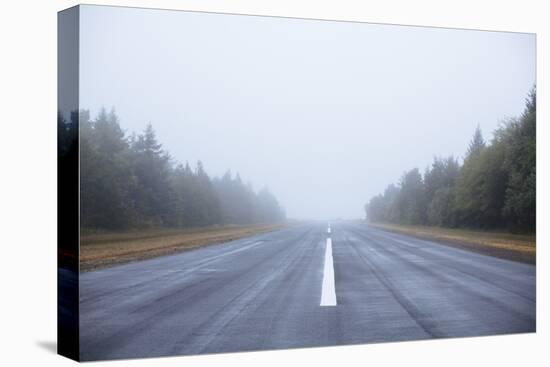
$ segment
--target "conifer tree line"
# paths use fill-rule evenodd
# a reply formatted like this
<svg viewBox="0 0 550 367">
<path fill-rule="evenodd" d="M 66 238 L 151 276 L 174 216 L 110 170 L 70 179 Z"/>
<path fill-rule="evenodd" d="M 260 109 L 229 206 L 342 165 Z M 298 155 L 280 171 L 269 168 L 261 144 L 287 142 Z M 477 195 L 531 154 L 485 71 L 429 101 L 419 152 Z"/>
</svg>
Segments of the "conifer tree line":
<svg viewBox="0 0 550 367">
<path fill-rule="evenodd" d="M 285 220 L 285 214 L 274 195 L 265 187 L 256 193 L 250 184 L 245 184 L 239 174 L 233 175 L 229 170 L 222 178 L 210 178 L 200 161 L 193 167 L 175 162 L 157 139 L 151 123 L 141 134 L 127 135 L 121 127 L 114 111 L 108 112 L 103 108 L 93 120 L 87 110 L 72 115 L 71 122 L 58 115 L 59 139 L 74 136 L 77 117 L 80 128 L 80 218 L 81 228 L 94 229 L 121 230 L 135 228 L 159 227 L 182 228 L 216 225 L 242 225 L 278 223 Z M 60 141 L 60 146 L 67 145 Z"/>
<path fill-rule="evenodd" d="M 478 126 L 465 154 L 462 164 L 455 157 L 441 158 L 436 157 L 431 165 L 422 175 L 417 167 L 404 173 L 398 184 L 390 184 L 383 193 L 372 198 L 365 206 L 368 221 L 401 224 L 488 229 L 505 229 L 513 232 L 534 233 L 536 221 L 536 88 L 532 89 L 527 99 L 524 111 L 520 117 L 504 122 L 495 132 L 491 141 L 486 143 Z"/>
</svg>

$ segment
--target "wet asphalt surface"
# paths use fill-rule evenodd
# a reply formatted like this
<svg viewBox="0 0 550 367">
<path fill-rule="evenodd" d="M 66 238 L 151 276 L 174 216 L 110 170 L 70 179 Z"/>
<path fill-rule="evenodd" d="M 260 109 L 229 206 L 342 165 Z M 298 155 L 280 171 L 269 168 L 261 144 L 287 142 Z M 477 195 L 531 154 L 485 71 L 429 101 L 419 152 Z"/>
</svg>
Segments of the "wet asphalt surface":
<svg viewBox="0 0 550 367">
<path fill-rule="evenodd" d="M 336 306 L 320 306 L 328 224 L 319 222 L 292 227 L 223 244 L 81 274 L 80 279 L 80 344 L 82 360 L 149 357 L 321 346 L 534 332 L 536 327 L 535 266 L 488 256 L 373 228 L 358 222 L 332 223 L 331 228 Z"/>
</svg>

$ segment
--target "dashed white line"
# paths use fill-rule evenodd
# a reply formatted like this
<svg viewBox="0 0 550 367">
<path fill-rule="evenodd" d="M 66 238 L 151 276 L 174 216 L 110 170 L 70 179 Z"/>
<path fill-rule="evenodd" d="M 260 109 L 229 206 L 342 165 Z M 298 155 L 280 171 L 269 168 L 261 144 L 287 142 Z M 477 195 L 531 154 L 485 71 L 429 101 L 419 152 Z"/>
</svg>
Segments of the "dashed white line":
<svg viewBox="0 0 550 367">
<path fill-rule="evenodd" d="M 334 268 L 333 261 L 332 246 L 332 242 L 331 238 L 327 238 L 326 241 L 325 259 L 324 266 L 324 272 L 322 286 L 322 292 L 321 297 L 320 306 L 336 306 L 337 304 L 335 289 Z"/>
<path fill-rule="evenodd" d="M 330 223 L 328 224 L 327 233 L 330 234 L 331 234 L 331 228 Z"/>
</svg>

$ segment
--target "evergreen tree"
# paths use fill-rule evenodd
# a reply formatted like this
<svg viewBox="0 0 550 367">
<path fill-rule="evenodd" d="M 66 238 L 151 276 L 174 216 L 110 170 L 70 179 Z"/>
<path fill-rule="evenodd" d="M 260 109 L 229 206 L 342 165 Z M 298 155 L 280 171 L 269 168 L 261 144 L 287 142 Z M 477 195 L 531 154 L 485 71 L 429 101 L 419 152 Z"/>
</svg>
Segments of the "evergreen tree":
<svg viewBox="0 0 550 367">
<path fill-rule="evenodd" d="M 418 169 L 416 168 L 405 173 L 402 177 L 400 187 L 400 191 L 397 200 L 397 206 L 399 213 L 400 222 L 407 224 L 421 224 L 425 223 L 426 215 L 426 204 L 422 177 Z"/>
<path fill-rule="evenodd" d="M 526 101 L 525 110 L 519 119 L 513 119 L 502 125 L 495 133 L 491 142 L 487 144 L 482 135 L 481 128 L 477 127 L 468 146 L 462 167 L 452 156 L 446 159 L 435 158 L 431 167 L 427 168 L 422 179 L 417 170 L 411 170 L 402 177 L 400 188 L 389 185 L 384 194 L 373 197 L 365 207 L 368 220 L 408 224 L 420 224 L 424 222 L 433 225 L 452 227 L 505 228 L 515 231 L 534 232 L 536 224 L 536 91 L 534 87 Z"/>
<path fill-rule="evenodd" d="M 484 178 L 484 170 L 485 166 L 482 160 L 481 155 L 485 148 L 485 143 L 482 137 L 481 131 L 478 125 L 469 146 L 457 182 L 455 194 L 455 206 L 458 223 L 467 226 L 475 227 L 482 225 L 483 192 Z"/>
<path fill-rule="evenodd" d="M 267 187 L 265 187 L 258 192 L 257 201 L 257 222 L 262 223 L 275 223 L 279 222 L 283 220 L 285 215 L 277 200 L 273 194 L 269 191 Z"/>
<path fill-rule="evenodd" d="M 475 131 L 472 139 L 468 147 L 466 154 L 466 159 L 467 159 L 472 156 L 478 154 L 484 149 L 486 145 L 479 125 L 478 125 Z"/>
<path fill-rule="evenodd" d="M 162 150 L 162 145 L 158 142 L 154 131 L 151 124 L 148 124 L 143 133 L 139 135 L 132 145 L 133 159 L 133 164 L 136 181 L 136 190 L 134 190 L 132 200 L 135 203 L 138 210 L 139 220 L 143 226 L 165 226 L 173 223 L 173 207 L 170 203 L 174 196 L 170 184 L 170 156 Z"/>
<path fill-rule="evenodd" d="M 133 188 L 132 171 L 129 162 L 129 148 L 127 142 L 115 116 L 114 111 L 107 114 L 103 108 L 94 122 L 89 119 L 89 112 L 83 111 L 80 116 L 81 135 L 80 140 L 80 149 L 81 225 L 85 227 L 115 229 L 115 228 L 126 228 L 132 224 L 133 203 L 130 199 L 130 194 Z"/>
<path fill-rule="evenodd" d="M 512 122 L 507 127 L 510 138 L 507 142 L 504 162 L 504 166 L 509 175 L 509 181 L 505 196 L 505 204 L 503 208 L 503 213 L 509 226 L 515 231 L 535 232 L 536 226 L 536 89 L 534 88 L 526 101 L 526 107 L 520 119 Z"/>
<path fill-rule="evenodd" d="M 457 160 L 452 156 L 445 159 L 435 158 L 433 163 L 431 169 L 427 169 L 424 178 L 427 207 L 427 223 L 434 225 L 447 226 L 453 226 L 456 221 L 454 214 L 454 205 L 455 195 L 454 188 L 460 172 L 460 166 Z"/>
<path fill-rule="evenodd" d="M 211 180 L 200 160 L 193 171 L 188 164 L 174 164 L 170 156 L 162 147 L 150 123 L 140 135 L 133 134 L 128 137 L 121 128 L 115 112 L 102 109 L 93 121 L 87 111 L 80 112 L 81 213 L 81 228 L 118 229 L 153 227 L 192 227 L 225 224 L 235 224 L 248 225 L 258 223 L 272 223 L 284 220 L 284 212 L 273 195 L 264 189 L 257 195 L 250 184 L 244 185 L 238 173 L 233 180 L 230 171 L 220 179 Z M 72 141 L 73 151 L 77 148 L 78 114 L 74 114 L 68 124 L 60 114 L 58 120 L 61 158 L 63 149 L 68 151 Z"/>
</svg>

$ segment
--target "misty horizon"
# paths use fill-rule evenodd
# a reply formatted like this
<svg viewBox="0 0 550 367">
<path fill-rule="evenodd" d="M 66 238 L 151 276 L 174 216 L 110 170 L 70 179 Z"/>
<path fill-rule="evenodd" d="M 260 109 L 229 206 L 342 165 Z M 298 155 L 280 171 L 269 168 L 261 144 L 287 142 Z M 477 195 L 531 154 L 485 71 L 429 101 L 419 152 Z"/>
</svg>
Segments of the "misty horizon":
<svg viewBox="0 0 550 367">
<path fill-rule="evenodd" d="M 501 121 L 521 115 L 528 92 L 535 84 L 535 35 L 528 34 L 457 30 L 356 23 L 313 21 L 263 17 L 180 12 L 160 13 L 139 9 L 125 10 L 87 6 L 82 14 L 80 105 L 95 117 L 101 107 L 115 108 L 121 125 L 129 134 L 142 132 L 150 122 L 164 148 L 177 162 L 194 164 L 200 160 L 211 177 L 220 177 L 228 170 L 251 182 L 256 191 L 265 185 L 277 197 L 289 218 L 307 219 L 364 218 L 364 203 L 415 166 L 422 171 L 438 156 L 463 157 L 467 145 L 478 124 L 488 141 Z M 186 32 L 198 28 L 203 32 Z M 362 48 L 358 40 L 369 45 Z"/>
</svg>

